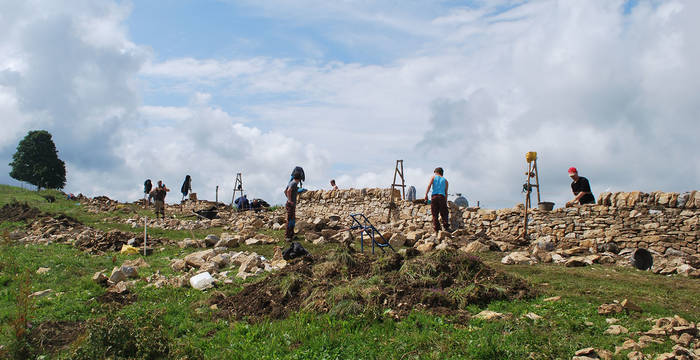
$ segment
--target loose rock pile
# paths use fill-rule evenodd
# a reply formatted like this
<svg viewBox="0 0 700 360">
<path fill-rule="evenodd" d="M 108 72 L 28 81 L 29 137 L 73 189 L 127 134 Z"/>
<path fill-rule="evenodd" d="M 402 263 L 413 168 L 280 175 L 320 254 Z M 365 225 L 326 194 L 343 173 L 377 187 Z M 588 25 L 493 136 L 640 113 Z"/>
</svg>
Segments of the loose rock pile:
<svg viewBox="0 0 700 360">
<path fill-rule="evenodd" d="M 633 336 L 625 340 L 622 345 L 615 347 L 614 356 L 628 350 L 627 358 L 631 360 L 645 360 L 649 359 L 664 360 L 700 360 L 700 342 L 698 328 L 698 324 L 690 322 L 676 315 L 672 317 L 653 319 L 649 319 L 653 324 L 652 328 L 645 332 L 630 333 Z M 610 351 L 591 347 L 578 350 L 572 360 L 612 359 L 613 355 Z M 669 340 L 674 343 L 672 352 L 659 354 L 654 357 L 649 354 L 644 354 L 644 349 L 651 344 L 660 344 Z M 619 325 L 612 325 L 604 332 L 611 335 L 628 334 L 629 330 Z"/>
<path fill-rule="evenodd" d="M 535 264 L 540 262 L 561 264 L 567 267 L 581 267 L 596 264 L 615 264 L 619 266 L 629 266 L 632 262 L 632 249 L 626 249 L 616 253 L 607 251 L 598 253 L 593 249 L 580 246 L 566 249 L 556 249 L 555 244 L 548 239 L 541 239 L 530 246 L 530 251 L 518 251 L 512 252 L 503 257 L 501 263 L 509 265 Z M 700 255 L 679 256 L 656 254 L 651 271 L 662 275 L 679 274 L 693 278 L 700 278 Z"/>
<path fill-rule="evenodd" d="M 182 259 L 175 259 L 171 261 L 170 266 L 174 271 L 181 272 L 186 272 L 190 277 L 205 272 L 226 283 L 231 283 L 232 281 L 229 276 L 234 268 L 239 268 L 234 276 L 243 279 L 266 272 L 276 271 L 283 268 L 287 265 L 286 261 L 282 259 L 281 249 L 277 248 L 274 259 L 269 260 L 255 253 L 229 251 L 226 248 L 218 247 L 216 248 L 204 250 L 189 254 Z"/>
</svg>

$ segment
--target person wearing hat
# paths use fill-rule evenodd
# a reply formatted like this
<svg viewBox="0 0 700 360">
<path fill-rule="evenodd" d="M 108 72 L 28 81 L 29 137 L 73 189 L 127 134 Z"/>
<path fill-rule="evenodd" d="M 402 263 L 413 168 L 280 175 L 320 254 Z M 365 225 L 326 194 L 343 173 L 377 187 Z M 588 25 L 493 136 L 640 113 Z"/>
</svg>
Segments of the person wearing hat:
<svg viewBox="0 0 700 360">
<path fill-rule="evenodd" d="M 587 204 L 595 204 L 595 199 L 591 191 L 590 185 L 588 179 L 584 177 L 580 177 L 576 168 L 571 166 L 568 171 L 569 176 L 571 177 L 573 181 L 571 184 L 572 191 L 575 196 L 571 201 L 567 202 L 567 207 L 572 205 L 577 202 L 582 205 Z"/>
</svg>

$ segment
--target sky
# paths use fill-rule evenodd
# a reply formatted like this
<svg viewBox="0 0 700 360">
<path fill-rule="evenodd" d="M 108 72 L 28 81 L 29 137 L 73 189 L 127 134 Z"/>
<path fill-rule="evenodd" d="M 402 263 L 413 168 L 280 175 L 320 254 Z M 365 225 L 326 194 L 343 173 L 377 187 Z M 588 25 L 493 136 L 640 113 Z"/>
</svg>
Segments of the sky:
<svg viewBox="0 0 700 360">
<path fill-rule="evenodd" d="M 0 1 L 0 183 L 30 187 L 9 177 L 9 165 L 18 143 L 30 130 L 49 130 L 68 171 L 65 192 L 133 201 L 142 197 L 144 179 L 163 180 L 171 190 L 168 202 L 180 201 L 179 187 L 188 173 L 199 199 L 215 199 L 230 202 L 236 173 L 242 173 L 247 196 L 282 204 L 284 188 L 295 165 L 305 168 L 307 189 L 327 189 L 333 177 L 341 188 L 390 187 L 397 158 L 404 161 L 406 184 L 415 186 L 421 198 L 434 168 L 444 167 L 450 194 L 462 193 L 472 203 L 488 208 L 506 208 L 523 202 L 527 151 L 537 151 L 542 200 L 561 206 L 572 197 L 567 169 L 573 165 L 589 180 L 595 196 L 605 191 L 697 191 L 700 174 L 697 139 L 700 132 L 700 2 L 692 0 L 486 0 L 334 1 L 304 0 L 38 1 Z"/>
</svg>

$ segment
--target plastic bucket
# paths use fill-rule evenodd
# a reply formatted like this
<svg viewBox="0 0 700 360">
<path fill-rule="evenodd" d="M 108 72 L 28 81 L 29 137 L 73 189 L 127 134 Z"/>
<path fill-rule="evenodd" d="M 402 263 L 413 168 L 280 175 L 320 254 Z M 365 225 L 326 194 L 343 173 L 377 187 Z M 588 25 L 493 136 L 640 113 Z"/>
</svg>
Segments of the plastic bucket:
<svg viewBox="0 0 700 360">
<path fill-rule="evenodd" d="M 546 211 L 550 211 L 553 209 L 554 205 L 554 203 L 552 202 L 541 202 L 538 204 L 538 208 L 541 210 Z"/>
<path fill-rule="evenodd" d="M 537 152 L 530 151 L 532 152 L 526 152 L 526 161 L 529 163 L 537 159 Z"/>
</svg>

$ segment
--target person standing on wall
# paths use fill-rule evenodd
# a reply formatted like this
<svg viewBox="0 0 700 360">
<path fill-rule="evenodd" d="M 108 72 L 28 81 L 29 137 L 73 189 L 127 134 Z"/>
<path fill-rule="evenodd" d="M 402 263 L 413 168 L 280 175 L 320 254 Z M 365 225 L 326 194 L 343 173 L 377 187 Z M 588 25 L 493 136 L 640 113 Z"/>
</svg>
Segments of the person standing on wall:
<svg viewBox="0 0 700 360">
<path fill-rule="evenodd" d="M 299 184 L 302 179 L 303 175 L 303 170 L 299 171 L 295 169 L 292 174 L 292 180 L 288 184 L 285 190 L 286 199 L 287 199 L 285 206 L 287 213 L 287 222 L 286 226 L 285 239 L 288 241 L 292 241 L 294 238 L 295 216 L 296 204 Z"/>
<path fill-rule="evenodd" d="M 436 233 L 441 230 L 440 222 L 437 217 L 440 217 L 442 221 L 442 226 L 445 231 L 449 231 L 449 211 L 447 205 L 447 195 L 449 183 L 443 176 L 444 171 L 441 167 L 437 167 L 434 171 L 434 174 L 430 181 L 425 194 L 425 200 L 428 201 L 428 194 L 432 186 L 431 207 L 431 211 L 433 223 L 433 227 Z"/>
<path fill-rule="evenodd" d="M 584 177 L 579 177 L 576 167 L 572 167 L 568 169 L 568 173 L 572 180 L 571 187 L 572 191 L 575 196 L 572 200 L 566 203 L 567 207 L 571 206 L 578 202 L 578 203 L 582 205 L 587 204 L 595 204 L 595 199 L 591 191 L 590 185 L 588 179 Z"/>
</svg>

